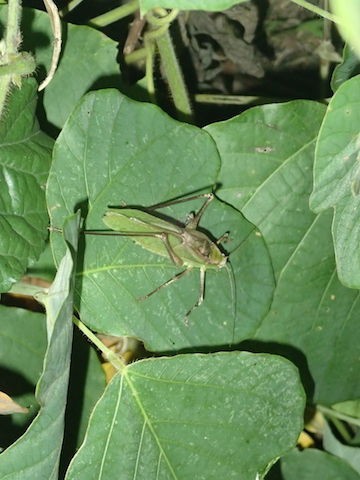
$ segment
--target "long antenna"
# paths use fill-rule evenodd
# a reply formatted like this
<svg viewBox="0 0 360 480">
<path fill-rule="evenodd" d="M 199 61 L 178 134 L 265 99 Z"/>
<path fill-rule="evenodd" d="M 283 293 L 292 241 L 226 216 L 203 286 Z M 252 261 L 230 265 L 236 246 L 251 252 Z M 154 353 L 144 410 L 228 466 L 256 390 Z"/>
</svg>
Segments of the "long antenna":
<svg viewBox="0 0 360 480">
<path fill-rule="evenodd" d="M 236 305 L 236 283 L 234 271 L 232 265 L 229 260 L 228 260 L 225 265 L 226 270 L 229 278 L 231 291 L 232 306 L 233 324 L 232 342 L 231 343 L 233 344 L 235 339 L 236 319 L 237 310 Z"/>
</svg>

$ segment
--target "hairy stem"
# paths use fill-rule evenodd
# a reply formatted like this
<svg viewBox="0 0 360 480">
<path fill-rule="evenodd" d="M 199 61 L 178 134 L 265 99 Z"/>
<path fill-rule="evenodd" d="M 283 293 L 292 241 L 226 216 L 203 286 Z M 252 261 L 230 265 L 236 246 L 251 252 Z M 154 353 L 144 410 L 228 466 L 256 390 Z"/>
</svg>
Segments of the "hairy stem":
<svg viewBox="0 0 360 480">
<path fill-rule="evenodd" d="M 74 315 L 72 321 L 97 348 L 101 351 L 108 360 L 115 368 L 121 372 L 126 366 L 124 362 L 122 362 L 120 358 L 111 350 L 105 346 L 93 332 L 89 329 L 77 318 Z"/>
<path fill-rule="evenodd" d="M 9 62 L 9 58 L 16 56 L 21 40 L 20 27 L 19 29 L 21 14 L 21 0 L 9 0 L 8 5 L 7 18 L 4 49 L 0 54 L 0 64 L 5 65 Z M 3 118 L 7 96 L 11 88 L 12 80 L 12 74 L 7 74 L 0 77 L 0 119 Z"/>
<path fill-rule="evenodd" d="M 186 120 L 188 121 L 192 114 L 192 110 L 190 101 L 184 79 L 176 55 L 168 28 L 162 35 L 156 38 L 156 44 L 160 55 L 162 67 L 165 73 L 174 102 L 176 108 L 178 112 L 179 119 Z"/>
<path fill-rule="evenodd" d="M 7 61 L 9 55 L 14 55 L 18 52 L 18 48 L 21 42 L 21 37 L 19 25 L 20 25 L 21 13 L 21 0 L 9 0 L 8 5 L 8 13 L 6 31 L 5 39 L 6 45 L 5 60 Z"/>
</svg>

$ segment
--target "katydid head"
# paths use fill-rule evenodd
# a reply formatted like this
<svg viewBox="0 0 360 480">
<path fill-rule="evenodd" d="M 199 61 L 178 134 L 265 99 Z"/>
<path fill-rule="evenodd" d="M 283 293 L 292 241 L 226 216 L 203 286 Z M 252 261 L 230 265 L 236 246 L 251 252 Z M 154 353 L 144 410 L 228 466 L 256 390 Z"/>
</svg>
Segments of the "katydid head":
<svg viewBox="0 0 360 480">
<path fill-rule="evenodd" d="M 227 256 L 223 253 L 221 251 L 217 246 L 215 243 L 211 242 L 209 246 L 208 261 L 209 264 L 214 265 L 220 268 L 224 267 L 227 262 Z"/>
<path fill-rule="evenodd" d="M 198 230 L 190 229 L 185 227 L 181 234 L 181 243 L 173 249 L 177 251 L 181 251 L 181 255 L 186 265 L 199 267 L 203 266 L 207 268 L 222 268 L 226 263 L 227 257 L 219 248 L 216 243 L 211 240 L 206 234 Z"/>
</svg>

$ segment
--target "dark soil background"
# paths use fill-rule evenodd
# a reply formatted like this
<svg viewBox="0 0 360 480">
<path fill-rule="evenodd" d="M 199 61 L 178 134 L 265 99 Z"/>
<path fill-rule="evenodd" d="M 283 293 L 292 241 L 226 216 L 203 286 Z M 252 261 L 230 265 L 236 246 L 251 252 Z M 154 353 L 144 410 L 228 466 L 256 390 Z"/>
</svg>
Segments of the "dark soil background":
<svg viewBox="0 0 360 480">
<path fill-rule="evenodd" d="M 342 42 L 331 23 L 288 0 L 251 0 L 221 12 L 206 12 L 200 11 L 182 12 L 172 25 L 171 32 L 187 86 L 192 97 L 197 125 L 202 125 L 231 117 L 254 105 L 302 98 L 322 101 L 331 95 L 330 78 L 335 63 L 341 60 Z M 134 19 L 133 15 L 102 29 L 104 33 L 119 43 L 119 63 L 124 79 L 131 87 L 144 75 L 144 64 L 140 63 L 129 67 L 124 60 L 123 51 Z M 119 2 L 111 0 L 86 0 L 63 18 L 70 23 L 86 24 L 94 17 L 119 6 Z M 157 100 L 161 107 L 173 115 L 170 96 L 159 63 L 156 77 L 158 94 Z M 43 9 L 42 1 L 30 0 L 25 5 Z M 133 47 L 141 48 L 143 39 L 141 31 Z M 323 6 L 323 0 L 313 0 L 313 4 Z M 66 3 L 58 1 L 59 8 L 66 8 Z"/>
</svg>

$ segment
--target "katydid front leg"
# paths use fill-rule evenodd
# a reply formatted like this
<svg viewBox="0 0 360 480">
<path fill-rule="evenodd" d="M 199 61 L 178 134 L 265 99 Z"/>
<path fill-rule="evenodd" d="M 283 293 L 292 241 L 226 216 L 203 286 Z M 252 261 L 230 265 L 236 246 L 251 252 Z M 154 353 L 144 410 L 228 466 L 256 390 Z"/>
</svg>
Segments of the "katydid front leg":
<svg viewBox="0 0 360 480">
<path fill-rule="evenodd" d="M 188 323 L 188 318 L 195 308 L 199 307 L 203 303 L 204 299 L 205 283 L 205 276 L 206 272 L 205 268 L 200 268 L 200 287 L 199 296 L 197 300 L 194 304 L 188 311 L 185 316 L 185 320 L 184 321 L 187 326 Z M 189 267 L 184 270 L 171 278 L 143 297 L 139 297 L 139 300 L 143 301 L 145 300 L 163 288 L 166 287 L 179 280 L 193 269 Z M 164 244 L 168 251 L 170 257 L 176 265 L 182 265 L 183 263 L 181 259 L 176 255 L 171 246 L 168 237 L 169 236 L 165 234 L 156 236 L 164 242 Z"/>
<path fill-rule="evenodd" d="M 208 194 L 205 194 L 202 196 L 207 198 L 207 199 L 197 213 L 193 216 L 189 218 L 185 226 L 186 230 L 195 230 L 198 226 L 200 220 L 205 210 L 208 206 L 213 200 L 215 196 L 211 193 Z"/>
<path fill-rule="evenodd" d="M 184 319 L 184 323 L 188 326 L 188 319 L 192 312 L 203 303 L 204 299 L 205 287 L 205 278 L 206 272 L 204 268 L 200 268 L 200 282 L 199 295 L 197 301 L 193 305 L 187 312 Z M 143 301 L 145 300 L 163 288 L 166 287 L 179 280 L 192 270 L 189 266 L 188 268 L 177 274 L 159 286 L 151 292 L 144 296 L 137 299 Z"/>
<path fill-rule="evenodd" d="M 188 324 L 188 318 L 191 314 L 195 308 L 199 307 L 203 302 L 204 301 L 205 285 L 205 279 L 206 271 L 204 268 L 200 268 L 200 288 L 198 300 L 195 303 L 188 311 L 185 316 L 185 320 L 184 321 L 187 326 Z"/>
</svg>

